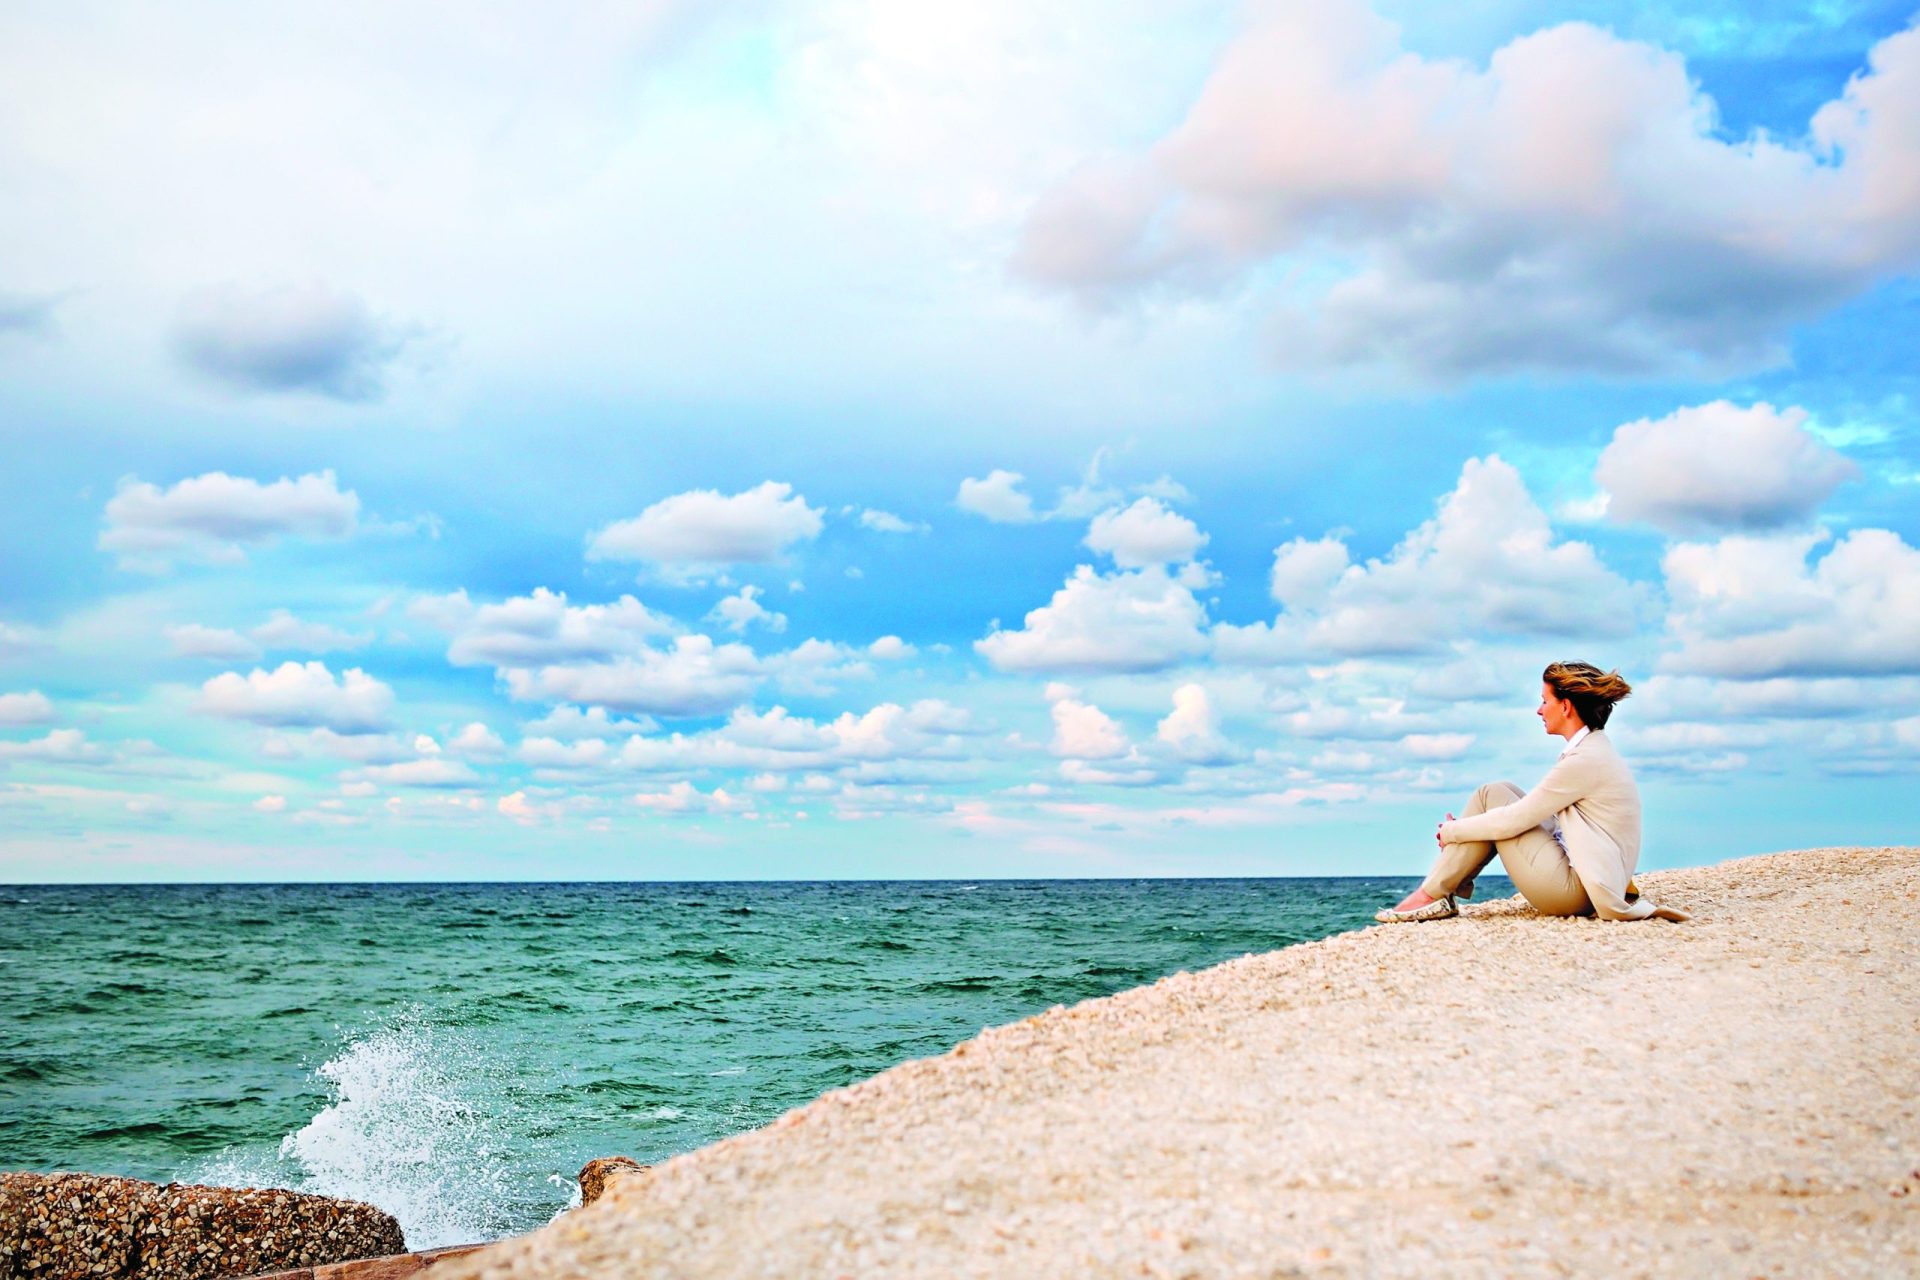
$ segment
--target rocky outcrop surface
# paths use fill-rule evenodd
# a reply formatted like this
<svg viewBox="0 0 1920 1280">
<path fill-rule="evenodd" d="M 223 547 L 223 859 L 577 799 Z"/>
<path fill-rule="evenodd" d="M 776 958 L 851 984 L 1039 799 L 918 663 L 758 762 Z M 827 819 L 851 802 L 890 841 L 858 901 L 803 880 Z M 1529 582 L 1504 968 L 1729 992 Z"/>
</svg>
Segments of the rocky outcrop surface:
<svg viewBox="0 0 1920 1280">
<path fill-rule="evenodd" d="M 650 1168 L 626 1156 L 601 1157 L 590 1161 L 582 1168 L 578 1180 L 582 1195 L 582 1208 L 597 1201 L 613 1181 L 645 1173 Z"/>
<path fill-rule="evenodd" d="M 398 1222 L 390 1215 L 367 1204 L 275 1189 L 247 1190 L 179 1184 L 160 1185 L 134 1179 L 77 1173 L 0 1173 L 0 1280 L 209 1280 L 398 1253 L 406 1248 Z"/>
<path fill-rule="evenodd" d="M 1920 1277 L 1920 963 L 1920 847 L 1817 850 L 1639 876 L 1648 896 L 1691 912 L 1690 923 L 1542 917 L 1519 898 L 1468 906 L 1456 920 L 1379 926 L 1236 961 L 987 1031 L 939 1057 L 913 1061 L 791 1112 L 770 1125 L 675 1158 L 536 1232 L 447 1263 L 432 1280 L 720 1280 L 772 1276 L 954 1280 L 971 1276 L 1392 1277 Z"/>
</svg>

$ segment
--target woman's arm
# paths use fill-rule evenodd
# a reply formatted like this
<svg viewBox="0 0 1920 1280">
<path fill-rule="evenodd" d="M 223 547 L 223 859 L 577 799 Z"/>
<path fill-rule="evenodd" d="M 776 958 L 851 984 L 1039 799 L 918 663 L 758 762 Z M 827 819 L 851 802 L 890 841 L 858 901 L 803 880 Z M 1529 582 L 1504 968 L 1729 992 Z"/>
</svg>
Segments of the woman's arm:
<svg viewBox="0 0 1920 1280">
<path fill-rule="evenodd" d="M 1506 839 L 1538 826 L 1587 795 L 1591 788 L 1591 768 L 1583 763 L 1579 753 L 1563 756 L 1536 787 L 1510 804 L 1442 824 L 1439 834 L 1443 843 Z"/>
</svg>

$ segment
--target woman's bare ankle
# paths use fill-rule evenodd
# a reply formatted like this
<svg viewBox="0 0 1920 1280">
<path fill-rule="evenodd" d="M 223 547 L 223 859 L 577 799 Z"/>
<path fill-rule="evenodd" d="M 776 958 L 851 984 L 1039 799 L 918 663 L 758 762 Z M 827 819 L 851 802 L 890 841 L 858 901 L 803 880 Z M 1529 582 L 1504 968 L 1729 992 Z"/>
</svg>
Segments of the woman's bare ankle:
<svg viewBox="0 0 1920 1280">
<path fill-rule="evenodd" d="M 1400 911 L 1409 911 L 1416 910 L 1437 900 L 1426 893 L 1423 888 L 1418 888 L 1400 902 L 1394 909 Z"/>
</svg>

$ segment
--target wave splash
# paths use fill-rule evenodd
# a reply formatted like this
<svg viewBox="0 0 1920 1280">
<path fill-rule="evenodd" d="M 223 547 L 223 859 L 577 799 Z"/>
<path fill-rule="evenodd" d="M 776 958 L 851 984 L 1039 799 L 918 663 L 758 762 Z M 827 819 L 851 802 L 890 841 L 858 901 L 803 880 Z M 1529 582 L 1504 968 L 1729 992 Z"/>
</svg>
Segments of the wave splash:
<svg viewBox="0 0 1920 1280">
<path fill-rule="evenodd" d="M 332 1098 L 306 1125 L 282 1138 L 275 1153 L 230 1151 L 198 1168 L 198 1180 L 241 1186 L 274 1186 L 370 1203 L 395 1215 L 412 1250 L 488 1241 L 513 1232 L 515 1209 L 508 1138 L 500 1128 L 500 1112 L 511 1108 L 512 1082 L 502 1064 L 470 1033 L 435 1026 L 412 1014 L 354 1039 L 316 1071 Z"/>
</svg>

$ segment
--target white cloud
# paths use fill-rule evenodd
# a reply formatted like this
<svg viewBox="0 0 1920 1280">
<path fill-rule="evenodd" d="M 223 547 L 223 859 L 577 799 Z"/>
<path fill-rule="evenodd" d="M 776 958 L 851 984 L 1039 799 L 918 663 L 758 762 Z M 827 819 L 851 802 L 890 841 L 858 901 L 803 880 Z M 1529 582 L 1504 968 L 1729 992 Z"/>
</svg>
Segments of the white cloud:
<svg viewBox="0 0 1920 1280">
<path fill-rule="evenodd" d="M 213 628 L 194 623 L 165 627 L 164 632 L 174 656 L 210 659 L 224 661 L 243 661 L 257 659 L 261 653 L 259 645 L 231 629 Z"/>
<path fill-rule="evenodd" d="M 1337 739 L 1376 741 L 1405 740 L 1411 735 L 1435 733 L 1436 723 L 1432 718 L 1407 713 L 1403 700 L 1390 697 L 1358 696 L 1345 703 L 1316 700 L 1300 710 L 1285 714 L 1282 721 L 1291 735 L 1298 738 L 1322 740 Z"/>
<path fill-rule="evenodd" d="M 45 695 L 36 690 L 22 693 L 12 693 L 0 694 L 0 726 L 14 726 L 45 723 L 53 718 L 53 704 Z"/>
<path fill-rule="evenodd" d="M 505 753 L 505 744 L 499 735 L 483 723 L 476 721 L 468 724 L 448 741 L 447 750 L 453 754 L 472 759 L 496 759 Z"/>
<path fill-rule="evenodd" d="M 1887 705 L 1920 705 L 1920 677 L 1775 677 L 1759 679 L 1732 679 L 1660 673 L 1635 686 L 1634 698 L 1642 720 L 1658 723 L 1664 720 L 1711 719 L 1812 721 L 1846 719 L 1870 712 L 1881 713 Z"/>
<path fill-rule="evenodd" d="M 1094 517 L 1085 541 L 1088 548 L 1110 555 L 1123 569 L 1192 561 L 1209 539 L 1192 521 L 1170 510 L 1154 497 L 1141 497 L 1128 507 L 1109 509 Z"/>
<path fill-rule="evenodd" d="M 283 813 L 288 805 L 284 795 L 270 794 L 259 797 L 250 805 L 254 810 L 264 813 Z"/>
<path fill-rule="evenodd" d="M 669 619 L 650 610 L 629 594 L 609 604 L 569 606 L 566 594 L 538 587 L 531 595 L 510 598 L 500 603 L 474 606 L 463 590 L 447 596 L 419 598 L 409 606 L 409 613 L 454 634 L 447 655 L 455 665 L 521 666 L 583 660 L 600 660 L 648 652 L 647 641 L 674 634 L 679 628 Z"/>
<path fill-rule="evenodd" d="M 1080 566 L 1048 604 L 1027 613 L 1022 630 L 995 630 L 973 646 L 996 667 L 1005 671 L 1040 673 L 1153 671 L 1200 656 L 1207 648 L 1205 610 L 1186 581 L 1158 566 L 1106 575 L 1097 574 L 1090 566 Z"/>
<path fill-rule="evenodd" d="M 1715 750 L 1737 745 L 1758 745 L 1752 727 L 1694 722 L 1668 722 L 1637 729 L 1633 736 L 1634 746 L 1650 752 L 1665 752 Z"/>
<path fill-rule="evenodd" d="M 1192 558 L 1192 553 L 1179 554 L 1190 540 L 1195 550 L 1207 540 L 1181 518 L 1165 512 L 1162 503 L 1189 500 L 1192 494 L 1165 474 L 1151 482 L 1124 486 L 1103 479 L 1102 472 L 1113 450 L 1104 446 L 1094 451 L 1077 484 L 1060 486 L 1050 510 L 1036 510 L 1021 473 L 996 468 L 983 478 L 964 478 L 955 499 L 957 507 L 998 523 L 1075 520 L 1099 516 L 1107 526 L 1117 521 L 1119 544 L 1123 549 L 1138 547 L 1144 552 L 1140 564 Z M 1126 513 L 1119 510 L 1129 492 L 1156 501 Z M 1091 540 L 1106 535 L 1097 529 L 1087 543 L 1097 550 L 1112 551 L 1113 547 Z M 1165 555 L 1156 560 L 1162 540 L 1172 542 Z"/>
<path fill-rule="evenodd" d="M 1162 772 L 1147 761 L 1137 748 L 1128 751 L 1123 757 L 1094 762 L 1078 758 L 1069 758 L 1061 760 L 1058 771 L 1064 780 L 1078 784 L 1135 787 L 1145 787 L 1164 780 Z"/>
<path fill-rule="evenodd" d="M 1275 549 L 1269 582 L 1271 597 L 1291 610 L 1317 610 L 1326 605 L 1335 584 L 1350 566 L 1350 554 L 1345 544 L 1337 538 L 1326 537 L 1314 540 L 1295 538 Z"/>
<path fill-rule="evenodd" d="M 1024 477 L 1019 473 L 995 468 L 983 479 L 963 478 L 954 501 L 959 508 L 997 523 L 1027 523 L 1036 519 L 1030 496 L 1020 488 Z"/>
<path fill-rule="evenodd" d="M 823 528 L 822 511 L 808 506 L 789 484 L 770 481 L 729 497 L 712 490 L 696 490 L 675 495 L 649 506 L 637 517 L 608 525 L 590 539 L 587 555 L 590 560 L 649 561 L 691 577 L 705 576 L 730 563 L 767 563 L 780 557 L 793 543 L 815 539 Z"/>
<path fill-rule="evenodd" d="M 919 760 L 960 759 L 974 754 L 960 740 L 977 732 L 967 711 L 939 700 L 923 700 L 908 706 L 884 702 L 860 714 L 848 712 L 825 724 L 794 715 L 778 705 L 765 713 L 737 707 L 723 726 L 695 734 L 629 738 L 618 755 L 622 767 L 652 771 L 708 769 L 745 769 L 772 773 L 809 772 L 855 764 Z"/>
<path fill-rule="evenodd" d="M 917 651 L 914 645 L 904 642 L 898 635 L 886 635 L 874 640 L 866 649 L 870 656 L 883 661 L 902 660 L 914 656 Z"/>
<path fill-rule="evenodd" d="M 416 331 L 376 316 L 358 295 L 308 284 L 249 291 L 227 286 L 197 292 L 184 303 L 172 334 L 177 356 L 196 371 L 244 390 L 271 392 L 310 392 L 344 401 L 368 401 L 382 396 L 386 369 Z"/>
<path fill-rule="evenodd" d="M 1423 698 L 1447 705 L 1480 701 L 1509 701 L 1517 695 L 1530 698 L 1541 663 L 1534 662 L 1531 653 L 1523 660 L 1501 659 L 1490 653 L 1468 646 L 1462 656 L 1443 664 L 1421 663 L 1408 687 Z"/>
<path fill-rule="evenodd" d="M 1619 522 L 1643 521 L 1669 532 L 1684 533 L 1706 529 L 1759 530 L 1804 522 L 1841 482 L 1858 476 L 1859 468 L 1807 430 L 1808 412 L 1794 406 L 1780 411 L 1764 401 L 1743 409 L 1724 400 L 1678 410 L 1658 420 L 1643 419 L 1620 426 L 1599 459 L 1594 478 L 1604 493 L 1606 515 Z"/>
<path fill-rule="evenodd" d="M 1173 710 L 1157 725 L 1156 740 L 1184 761 L 1194 764 L 1222 764 L 1234 759 L 1236 753 L 1220 732 L 1218 715 L 1204 686 L 1196 683 L 1180 685 L 1172 694 Z"/>
<path fill-rule="evenodd" d="M 474 617 L 476 609 L 465 588 L 443 594 L 414 596 L 406 602 L 405 612 L 408 617 L 445 632 L 455 632 L 468 624 Z"/>
<path fill-rule="evenodd" d="M 536 768 L 552 770 L 571 770 L 596 769 L 604 766 L 612 759 L 613 753 L 608 743 L 598 739 L 582 739 L 565 743 L 553 738 L 537 737 L 522 740 L 516 754 L 521 761 Z"/>
<path fill-rule="evenodd" d="M 253 639 L 268 650 L 295 650 L 312 653 L 320 653 L 361 648 L 372 641 L 370 633 L 350 633 L 328 625 L 301 620 L 284 609 L 274 610 L 267 621 L 253 628 L 250 633 Z"/>
<path fill-rule="evenodd" d="M 395 734 L 357 732 L 339 733 L 330 728 L 322 727 L 313 729 L 301 738 L 272 733 L 262 742 L 262 754 L 278 759 L 307 757 L 317 752 L 331 758 L 364 763 L 388 763 L 413 758 L 419 753 L 405 739 Z"/>
<path fill-rule="evenodd" d="M 97 542 L 100 549 L 119 554 L 121 567 L 163 571 L 174 558 L 187 557 L 231 564 L 244 559 L 243 544 L 264 544 L 279 537 L 344 538 L 355 532 L 360 500 L 352 491 L 341 491 L 331 470 L 265 484 L 215 471 L 181 481 L 167 489 L 133 479 L 123 481 L 105 509 L 106 524 Z"/>
<path fill-rule="evenodd" d="M 703 793 L 690 783 L 681 780 L 658 792 L 641 792 L 630 797 L 633 804 L 650 812 L 669 815 L 718 814 L 744 813 L 753 807 L 750 799 L 735 797 L 718 787 L 710 793 Z"/>
<path fill-rule="evenodd" d="M 1132 745 L 1121 727 L 1097 707 L 1068 695 L 1059 687 L 1049 687 L 1050 712 L 1054 727 L 1051 751 L 1057 756 L 1072 759 L 1108 759 L 1125 755 Z"/>
<path fill-rule="evenodd" d="M 1134 492 L 1146 496 L 1158 498 L 1165 502 L 1187 502 L 1192 500 L 1193 495 L 1186 487 L 1169 475 L 1163 474 L 1154 480 L 1132 486 Z"/>
<path fill-rule="evenodd" d="M 38 648 L 41 643 L 40 634 L 34 630 L 0 622 L 0 658 L 9 658 L 19 656 Z"/>
<path fill-rule="evenodd" d="M 860 522 L 863 527 L 879 532 L 896 534 L 925 533 L 930 532 L 930 526 L 924 522 L 910 522 L 887 511 L 869 508 L 861 512 Z"/>
<path fill-rule="evenodd" d="M 106 757 L 100 748 L 87 740 L 83 731 L 75 729 L 54 729 L 41 738 L 20 742 L 0 740 L 0 761 L 19 760 L 32 762 L 86 764 L 102 762 Z"/>
<path fill-rule="evenodd" d="M 1453 760 L 1464 756 L 1476 740 L 1475 734 L 1454 732 L 1410 734 L 1400 739 L 1401 746 L 1411 755 L 1418 759 L 1440 761 Z"/>
<path fill-rule="evenodd" d="M 1103 446 L 1095 451 L 1076 486 L 1062 486 L 1058 492 L 1055 507 L 1040 518 L 1046 519 L 1084 519 L 1116 505 L 1124 499 L 1122 491 L 1103 479 L 1100 473 L 1112 450 Z"/>
<path fill-rule="evenodd" d="M 1312 768 L 1323 774 L 1346 775 L 1364 775 L 1373 773 L 1380 764 L 1379 758 L 1372 753 L 1364 750 L 1348 749 L 1329 749 L 1315 754 L 1311 759 Z"/>
<path fill-rule="evenodd" d="M 819 752 L 833 746 L 835 739 L 832 728 L 791 713 L 784 705 L 759 713 L 750 706 L 735 706 L 725 725 L 711 734 L 714 739 L 740 747 L 760 748 L 790 752 Z"/>
<path fill-rule="evenodd" d="M 589 796 L 573 795 L 535 788 L 517 790 L 502 797 L 495 804 L 496 812 L 522 825 L 530 825 L 544 821 L 562 821 L 571 813 L 586 812 L 598 807 L 600 802 Z"/>
<path fill-rule="evenodd" d="M 1136 157 L 1087 164 L 1037 203 L 1015 261 L 1018 270 L 1100 305 L 1154 290 L 1207 290 L 1285 274 L 1276 349 L 1297 365 L 1393 364 L 1440 376 L 1537 370 L 1615 373 L 1764 364 L 1783 359 L 1787 330 L 1914 262 L 1920 233 L 1920 32 L 1906 30 L 1873 46 L 1869 69 L 1813 117 L 1805 139 L 1783 143 L 1763 132 L 1729 138 L 1680 56 L 1574 22 L 1511 40 L 1481 67 L 1407 51 L 1392 25 L 1355 0 L 1304 0 L 1256 7 L 1178 127 Z"/>
<path fill-rule="evenodd" d="M 1352 655 L 1414 653 L 1441 649 L 1477 634 L 1505 637 L 1617 637 L 1632 634 L 1641 605 L 1639 591 L 1604 566 L 1590 544 L 1555 540 L 1548 517 L 1532 499 L 1516 470 L 1496 456 L 1466 462 L 1456 488 L 1442 500 L 1437 516 L 1415 528 L 1387 557 L 1341 568 L 1346 549 L 1336 540 L 1292 541 L 1276 550 L 1273 586 L 1287 608 L 1273 624 L 1216 629 L 1216 655 L 1223 661 L 1290 661 L 1312 654 Z"/>
<path fill-rule="evenodd" d="M 585 704 L 587 711 L 555 710 L 551 725 L 527 725 L 529 732 L 557 737 L 608 736 L 621 731 L 646 731 L 651 723 L 607 721 L 608 710 L 675 716 L 715 714 L 739 703 L 765 679 L 796 693 L 825 694 L 839 681 L 871 677 L 872 670 L 859 650 L 811 638 L 784 652 L 759 657 L 744 643 L 718 644 L 706 635 L 678 634 L 678 625 L 627 595 L 612 604 L 572 606 L 563 593 L 542 589 L 496 604 L 476 606 L 465 592 L 415 598 L 408 613 L 452 634 L 448 658 L 457 665 L 493 665 L 515 699 Z M 760 605 L 760 588 L 749 585 L 717 606 L 715 613 L 742 629 L 754 622 L 778 630 L 786 619 Z M 670 634 L 674 642 L 662 650 L 651 643 Z"/>
<path fill-rule="evenodd" d="M 394 698 L 391 688 L 357 668 L 345 670 L 337 680 L 320 660 L 302 664 L 288 661 L 272 672 L 256 669 L 244 677 L 232 671 L 205 681 L 195 708 L 209 714 L 274 726 L 297 727 L 319 726 L 347 734 L 372 732 L 384 727 Z"/>
<path fill-rule="evenodd" d="M 749 626 L 757 624 L 773 632 L 783 632 L 788 624 L 786 615 L 766 609 L 758 600 L 764 593 L 762 588 L 750 584 L 741 586 L 738 592 L 719 601 L 708 616 L 720 622 L 736 634 L 744 633 Z"/>
<path fill-rule="evenodd" d="M 814 696 L 828 695 L 842 682 L 871 678 L 873 671 L 864 652 L 843 644 L 810 638 L 787 652 L 770 655 L 763 660 L 765 669 L 785 692 Z"/>
<path fill-rule="evenodd" d="M 649 717 L 625 719 L 610 716 L 604 707 L 581 708 L 564 704 L 553 708 L 547 715 L 522 726 L 523 733 L 530 736 L 543 736 L 567 740 L 586 738 L 609 738 L 624 734 L 648 734 L 659 726 Z"/>
<path fill-rule="evenodd" d="M 669 651 L 650 650 L 606 662 L 551 665 L 535 668 L 507 667 L 501 671 L 512 697 L 524 701 L 550 701 L 597 705 L 616 710 L 674 717 L 716 714 L 740 703 L 751 693 L 763 671 L 762 663 L 744 644 L 715 645 L 708 636 L 680 636 Z"/>
<path fill-rule="evenodd" d="M 388 764 L 367 766 L 354 772 L 354 778 L 390 785 L 421 788 L 444 788 L 465 786 L 479 781 L 477 775 L 466 763 L 437 756 L 428 757 Z"/>
<path fill-rule="evenodd" d="M 1713 543 L 1681 543 L 1670 548 L 1662 561 L 1672 607 L 1667 626 L 1680 647 L 1661 660 L 1664 670 L 1746 679 L 1786 676 L 1882 675 L 1920 673 L 1920 552 L 1887 529 L 1854 529 L 1811 565 L 1808 554 L 1829 536 L 1825 532 L 1767 537 L 1730 536 Z"/>
<path fill-rule="evenodd" d="M 895 703 L 881 703 L 860 716 L 845 711 L 828 726 L 837 756 L 868 761 L 898 760 L 910 757 L 924 759 L 956 755 L 958 750 L 955 735 L 966 735 L 973 730 L 968 712 L 939 700 L 922 700 L 907 708 Z"/>
</svg>

